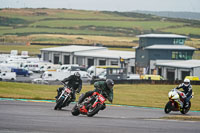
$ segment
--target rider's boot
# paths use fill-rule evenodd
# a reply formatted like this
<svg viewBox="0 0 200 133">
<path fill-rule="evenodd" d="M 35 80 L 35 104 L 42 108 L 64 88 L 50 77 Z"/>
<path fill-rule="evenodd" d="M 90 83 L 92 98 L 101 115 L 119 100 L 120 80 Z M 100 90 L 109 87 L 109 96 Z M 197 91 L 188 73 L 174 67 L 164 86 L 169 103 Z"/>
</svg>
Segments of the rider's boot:
<svg viewBox="0 0 200 133">
<path fill-rule="evenodd" d="M 106 107 L 105 103 L 104 103 L 101 108 L 101 110 L 104 110 Z"/>
<path fill-rule="evenodd" d="M 60 95 L 62 90 L 65 88 L 61 87 L 57 89 L 57 96 L 55 96 L 56 99 L 59 98 Z"/>
<path fill-rule="evenodd" d="M 184 107 L 187 108 L 189 106 L 189 102 L 186 102 Z"/>
<path fill-rule="evenodd" d="M 56 99 L 59 98 L 60 94 L 59 90 L 58 92 L 57 90 L 57 96 L 55 96 Z"/>
<path fill-rule="evenodd" d="M 80 105 L 83 101 L 85 98 L 85 94 L 82 94 L 79 99 L 77 104 Z"/>
</svg>

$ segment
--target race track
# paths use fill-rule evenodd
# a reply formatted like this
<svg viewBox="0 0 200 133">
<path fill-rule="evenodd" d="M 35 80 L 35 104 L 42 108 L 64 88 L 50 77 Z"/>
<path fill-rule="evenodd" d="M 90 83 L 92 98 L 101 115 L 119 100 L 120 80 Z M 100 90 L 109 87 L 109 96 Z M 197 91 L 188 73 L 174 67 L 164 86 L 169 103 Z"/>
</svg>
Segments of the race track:
<svg viewBox="0 0 200 133">
<path fill-rule="evenodd" d="M 158 133 L 162 132 L 167 133 L 200 133 L 200 122 L 190 121 L 183 121 L 169 120 L 157 119 L 161 117 L 167 116 L 162 109 L 156 109 L 137 107 L 124 107 L 108 106 L 104 111 L 100 111 L 98 114 L 91 118 L 86 116 L 81 115 L 76 117 L 71 115 L 71 109 L 74 103 L 60 111 L 53 110 L 55 103 L 35 102 L 14 101 L 6 100 L 0 100 L 0 133 L 59 133 L 63 132 L 68 133 L 127 133 Z M 200 116 L 200 112 L 190 112 L 186 115 L 196 115 Z M 182 115 L 178 112 L 169 114 L 172 115 Z"/>
</svg>

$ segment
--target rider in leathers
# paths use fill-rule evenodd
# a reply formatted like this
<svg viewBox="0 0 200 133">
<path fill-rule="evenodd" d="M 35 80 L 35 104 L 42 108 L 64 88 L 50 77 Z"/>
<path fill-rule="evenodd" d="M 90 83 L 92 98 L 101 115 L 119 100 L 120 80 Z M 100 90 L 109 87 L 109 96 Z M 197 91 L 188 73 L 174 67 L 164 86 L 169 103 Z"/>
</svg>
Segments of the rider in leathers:
<svg viewBox="0 0 200 133">
<path fill-rule="evenodd" d="M 84 94 L 84 96 L 83 96 L 79 99 L 78 104 L 82 103 L 84 99 L 90 96 L 95 92 L 99 92 L 112 103 L 113 99 L 113 88 L 114 84 L 113 80 L 109 79 L 105 80 L 107 81 L 99 81 L 94 83 L 94 85 L 95 89 L 93 91 L 89 91 Z M 105 104 L 104 102 L 104 107 L 103 105 L 102 110 L 106 108 Z"/>
<path fill-rule="evenodd" d="M 192 85 L 190 84 L 190 80 L 189 79 L 185 79 L 184 81 L 185 82 L 181 84 L 177 87 L 175 88 L 178 89 L 182 88 L 183 89 L 186 96 L 186 98 L 184 100 L 184 106 L 187 107 L 191 98 L 192 98 Z"/>
<path fill-rule="evenodd" d="M 80 92 L 82 88 L 82 81 L 80 77 L 80 73 L 79 72 L 75 72 L 77 73 L 74 73 L 74 75 L 71 75 L 63 80 L 64 81 L 60 81 L 63 82 L 65 84 L 67 82 L 68 82 L 67 85 L 69 88 L 72 88 L 72 97 L 71 102 L 74 102 L 76 98 L 75 93 L 76 91 L 76 93 L 80 93 Z M 64 88 L 62 87 L 61 87 L 57 89 L 58 94 L 57 95 L 56 97 L 57 99 Z"/>
</svg>

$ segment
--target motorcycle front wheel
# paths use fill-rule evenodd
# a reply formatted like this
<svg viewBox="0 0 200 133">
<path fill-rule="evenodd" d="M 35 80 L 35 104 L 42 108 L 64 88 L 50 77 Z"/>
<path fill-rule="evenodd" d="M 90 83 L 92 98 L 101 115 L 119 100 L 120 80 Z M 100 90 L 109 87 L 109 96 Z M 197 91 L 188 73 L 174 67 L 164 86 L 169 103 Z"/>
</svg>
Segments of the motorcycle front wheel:
<svg viewBox="0 0 200 133">
<path fill-rule="evenodd" d="M 55 105 L 54 110 L 61 109 L 62 108 L 63 100 L 64 102 L 64 97 L 62 97 L 56 101 L 56 107 Z"/>
<path fill-rule="evenodd" d="M 80 114 L 77 104 L 73 107 L 73 108 L 71 112 L 73 114 L 71 115 L 78 116 Z"/>
<path fill-rule="evenodd" d="M 101 108 L 101 105 L 99 104 L 97 104 L 94 108 L 90 107 L 87 114 L 88 117 L 91 117 L 98 113 Z"/>
<path fill-rule="evenodd" d="M 170 108 L 172 108 L 172 104 L 170 100 L 166 105 L 164 110 L 166 114 L 170 113 L 172 109 Z"/>
<path fill-rule="evenodd" d="M 180 111 L 183 115 L 184 114 L 188 113 L 191 107 L 191 102 L 189 100 L 189 104 L 187 108 L 184 108 Z"/>
</svg>

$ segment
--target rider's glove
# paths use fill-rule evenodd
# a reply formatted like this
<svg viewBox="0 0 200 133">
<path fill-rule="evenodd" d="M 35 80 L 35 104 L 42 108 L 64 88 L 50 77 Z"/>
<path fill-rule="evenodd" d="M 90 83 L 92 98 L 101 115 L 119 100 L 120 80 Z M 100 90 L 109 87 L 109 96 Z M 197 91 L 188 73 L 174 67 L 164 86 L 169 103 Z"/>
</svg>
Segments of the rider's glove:
<svg viewBox="0 0 200 133">
<path fill-rule="evenodd" d="M 65 85 L 65 82 L 63 81 L 60 82 Z"/>
<path fill-rule="evenodd" d="M 109 100 L 112 104 L 112 98 L 111 100 L 108 96 L 107 100 L 108 98 L 108 102 Z"/>
</svg>

